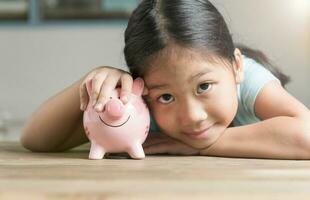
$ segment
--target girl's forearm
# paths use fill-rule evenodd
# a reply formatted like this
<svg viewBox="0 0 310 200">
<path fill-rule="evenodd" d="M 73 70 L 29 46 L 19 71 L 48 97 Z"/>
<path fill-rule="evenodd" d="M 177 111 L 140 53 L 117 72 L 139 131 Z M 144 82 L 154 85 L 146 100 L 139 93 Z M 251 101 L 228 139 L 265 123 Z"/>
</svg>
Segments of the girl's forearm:
<svg viewBox="0 0 310 200">
<path fill-rule="evenodd" d="M 49 99 L 40 106 L 29 118 L 25 124 L 22 131 L 21 142 L 25 148 L 29 149 L 33 151 L 53 151 L 55 150 L 64 143 L 70 138 L 71 138 L 78 126 L 78 123 L 81 123 L 82 116 L 83 113 L 80 109 L 79 91 L 79 87 L 83 80 L 83 78 L 78 81 L 61 92 L 54 96 Z"/>
<path fill-rule="evenodd" d="M 199 152 L 203 155 L 234 157 L 268 158 L 283 159 L 310 159 L 310 132 L 309 127 L 310 123 L 308 119 L 302 119 L 290 117 L 276 117 L 253 124 L 237 127 L 227 128 L 221 137 L 212 145 L 208 148 Z"/>
</svg>

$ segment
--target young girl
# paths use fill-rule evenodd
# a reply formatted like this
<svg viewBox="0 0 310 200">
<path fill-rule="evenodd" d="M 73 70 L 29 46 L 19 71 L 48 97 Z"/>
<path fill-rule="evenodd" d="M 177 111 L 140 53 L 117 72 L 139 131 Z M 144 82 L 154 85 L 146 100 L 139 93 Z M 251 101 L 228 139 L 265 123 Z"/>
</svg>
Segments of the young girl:
<svg viewBox="0 0 310 200">
<path fill-rule="evenodd" d="M 95 69 L 71 86 L 42 104 L 32 115 L 24 126 L 21 142 L 25 147 L 33 151 L 63 151 L 87 142 L 82 123 L 83 111 L 88 103 L 92 104 L 98 112 L 102 112 L 110 92 L 116 87 L 120 86 L 122 90 L 120 98 L 125 104 L 128 100 L 127 94 L 131 91 L 133 79 L 141 76 L 145 82 L 144 96 L 153 117 L 151 133 L 144 145 L 144 150 L 148 154 L 166 153 L 180 155 L 203 155 L 237 157 L 272 158 L 289 159 L 310 159 L 310 112 L 305 106 L 289 94 L 283 87 L 288 80 L 286 76 L 271 66 L 267 58 L 260 52 L 243 47 L 238 49 L 233 42 L 231 35 L 223 18 L 216 8 L 207 0 L 144 0 L 133 13 L 129 21 L 125 34 L 125 46 L 124 53 L 130 73 L 111 67 L 100 67 Z M 93 93 L 88 97 L 84 84 L 92 79 Z"/>
</svg>

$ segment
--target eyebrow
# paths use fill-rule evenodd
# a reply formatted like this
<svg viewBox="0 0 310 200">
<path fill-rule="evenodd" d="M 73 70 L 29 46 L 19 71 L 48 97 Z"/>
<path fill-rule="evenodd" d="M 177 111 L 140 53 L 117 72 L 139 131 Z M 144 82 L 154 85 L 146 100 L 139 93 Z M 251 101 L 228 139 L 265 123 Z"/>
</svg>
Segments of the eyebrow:
<svg viewBox="0 0 310 200">
<path fill-rule="evenodd" d="M 167 85 L 169 84 L 157 84 L 159 85 L 153 84 L 155 85 L 150 85 L 147 87 L 149 91 L 150 90 L 157 89 L 161 89 L 169 86 Z"/>
<path fill-rule="evenodd" d="M 205 69 L 196 74 L 191 76 L 187 81 L 187 82 L 191 82 L 192 80 L 200 77 L 206 74 L 211 72 L 211 70 L 209 69 Z M 152 84 L 148 85 L 148 90 L 158 89 L 162 89 L 167 87 L 170 85 L 168 84 Z"/>
<path fill-rule="evenodd" d="M 191 76 L 187 81 L 189 82 L 194 79 L 198 78 L 206 74 L 211 72 L 211 70 L 206 68 L 206 69 L 203 70 L 196 74 Z"/>
</svg>

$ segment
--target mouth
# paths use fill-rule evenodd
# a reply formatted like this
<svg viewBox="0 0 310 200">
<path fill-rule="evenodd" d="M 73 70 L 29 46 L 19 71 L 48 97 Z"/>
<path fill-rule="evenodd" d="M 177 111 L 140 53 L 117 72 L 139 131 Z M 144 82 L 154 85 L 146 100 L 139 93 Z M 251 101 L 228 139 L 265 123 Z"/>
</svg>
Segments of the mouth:
<svg viewBox="0 0 310 200">
<path fill-rule="evenodd" d="M 207 139 L 209 136 L 210 129 L 214 126 L 214 124 L 205 129 L 201 131 L 197 132 L 185 132 L 185 134 L 189 137 L 193 139 Z"/>
<path fill-rule="evenodd" d="M 113 128 L 122 126 L 127 123 L 130 118 L 130 114 L 128 117 L 124 122 L 118 125 L 112 125 L 105 122 L 100 116 L 99 114 L 99 117 L 102 123 L 106 125 L 106 126 L 113 127 Z"/>
</svg>

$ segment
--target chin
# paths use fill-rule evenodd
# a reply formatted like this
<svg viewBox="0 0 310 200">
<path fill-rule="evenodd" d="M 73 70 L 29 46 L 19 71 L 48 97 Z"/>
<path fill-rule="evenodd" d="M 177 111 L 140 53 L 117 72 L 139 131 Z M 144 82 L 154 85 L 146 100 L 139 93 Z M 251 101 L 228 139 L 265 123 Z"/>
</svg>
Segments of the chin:
<svg viewBox="0 0 310 200">
<path fill-rule="evenodd" d="M 208 147 L 212 144 L 214 143 L 212 142 L 208 139 L 209 140 L 194 140 L 190 138 L 186 138 L 188 137 L 186 136 L 183 137 L 178 139 L 179 140 L 185 144 L 186 144 L 194 148 L 199 149 L 204 149 Z"/>
<path fill-rule="evenodd" d="M 219 139 L 222 134 L 220 133 L 216 133 L 215 135 L 214 131 L 212 135 L 211 133 L 208 138 L 202 139 L 194 139 L 190 138 L 187 136 L 184 137 L 182 141 L 187 144 L 193 147 L 194 148 L 201 149 L 205 149 L 209 147 L 213 144 Z"/>
<path fill-rule="evenodd" d="M 198 149 L 205 149 L 211 146 L 214 142 L 213 142 L 209 140 L 207 141 L 199 141 L 193 142 L 193 144 L 191 146 Z"/>
</svg>

